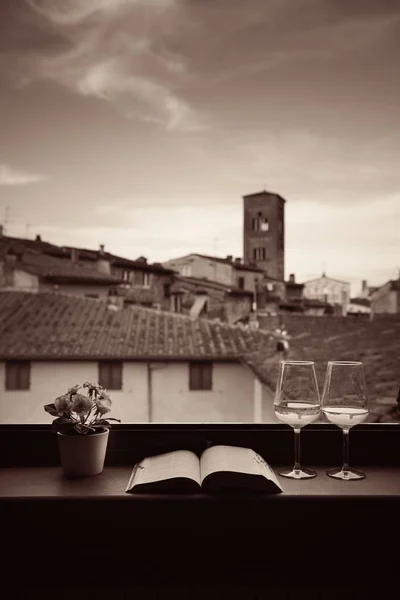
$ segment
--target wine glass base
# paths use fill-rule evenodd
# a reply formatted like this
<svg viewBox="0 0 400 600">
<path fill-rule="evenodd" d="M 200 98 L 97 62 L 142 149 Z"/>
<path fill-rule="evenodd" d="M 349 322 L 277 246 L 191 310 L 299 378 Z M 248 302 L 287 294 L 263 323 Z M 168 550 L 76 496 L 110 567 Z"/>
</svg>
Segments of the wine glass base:
<svg viewBox="0 0 400 600">
<path fill-rule="evenodd" d="M 327 475 L 330 477 L 343 480 L 357 480 L 362 479 L 366 477 L 365 473 L 357 470 L 351 469 L 345 471 L 342 469 L 335 468 L 337 469 L 332 469 L 327 471 Z"/>
<path fill-rule="evenodd" d="M 309 479 L 314 477 L 318 474 L 314 471 L 309 469 L 302 468 L 298 469 L 288 468 L 289 469 L 285 469 L 278 472 L 279 475 L 284 477 L 296 479 Z"/>
</svg>

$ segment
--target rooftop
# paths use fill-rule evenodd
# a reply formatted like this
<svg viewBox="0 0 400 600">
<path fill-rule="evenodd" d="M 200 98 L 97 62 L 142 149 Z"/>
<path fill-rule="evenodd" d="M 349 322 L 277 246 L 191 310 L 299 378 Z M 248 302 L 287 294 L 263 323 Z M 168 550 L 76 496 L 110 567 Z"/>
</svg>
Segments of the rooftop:
<svg viewBox="0 0 400 600">
<path fill-rule="evenodd" d="M 178 275 L 175 277 L 176 283 L 173 287 L 179 289 L 179 282 L 184 283 L 201 286 L 201 287 L 214 289 L 237 295 L 253 295 L 253 292 L 233 286 L 232 286 L 204 278 L 200 278 Z"/>
<path fill-rule="evenodd" d="M 264 189 L 258 192 L 253 193 L 244 195 L 242 197 L 243 199 L 253 197 L 266 195 L 267 196 L 273 196 L 278 198 L 284 202 L 286 202 L 286 201 L 283 197 L 278 194 L 277 193 L 268 191 Z"/>
<path fill-rule="evenodd" d="M 396 405 L 396 400 L 400 387 L 400 315 L 392 315 L 385 317 L 378 317 L 373 320 L 360 320 L 347 317 L 310 317 L 302 315 L 285 315 L 284 322 L 290 338 L 290 348 L 289 359 L 298 360 L 314 360 L 321 392 L 327 363 L 330 360 L 353 360 L 363 362 L 368 392 L 374 407 L 371 416 L 371 420 L 386 419 Z M 252 362 L 255 370 L 265 383 L 274 386 L 276 382 L 278 365 L 275 359 L 264 361 L 259 353 L 253 353 Z M 271 322 L 267 319 L 259 325 L 271 328 Z"/>
<path fill-rule="evenodd" d="M 329 277 L 324 273 L 323 273 L 321 277 L 317 278 L 315 278 L 305 281 L 304 284 L 306 284 L 324 280 L 325 281 L 330 281 L 343 284 L 350 285 L 350 283 L 346 281 L 341 280 Z"/>
<path fill-rule="evenodd" d="M 0 235 L 0 255 L 4 256 L 7 252 L 20 254 L 24 252 L 29 251 L 39 254 L 64 259 L 69 259 L 74 251 L 81 261 L 86 264 L 90 261 L 97 261 L 100 257 L 111 263 L 113 266 L 117 266 L 165 274 L 172 274 L 173 271 L 164 267 L 158 263 L 150 264 L 142 257 L 135 259 L 129 259 L 104 251 L 104 249 L 94 250 L 90 249 L 65 246 L 60 246 L 44 241 L 38 236 L 34 239 L 30 239 L 18 238 Z"/>
<path fill-rule="evenodd" d="M 39 254 L 32 251 L 24 251 L 19 256 L 18 255 L 13 268 L 18 269 L 55 283 L 60 282 L 84 282 L 88 283 L 92 282 L 98 284 L 116 284 L 121 283 L 121 279 L 117 277 L 99 272 L 95 267 L 83 262 L 73 262 L 68 258 L 58 258 L 44 254 Z"/>
<path fill-rule="evenodd" d="M 251 351 L 259 350 L 264 356 L 274 352 L 274 346 L 268 333 L 205 319 L 194 319 L 188 316 L 136 306 L 131 306 L 111 311 L 106 301 L 47 293 L 0 292 L 0 360 L 21 359 L 33 360 L 76 359 L 86 360 L 113 359 L 138 360 L 143 359 L 184 359 L 235 360 Z"/>
<path fill-rule="evenodd" d="M 232 256 L 231 258 L 225 257 L 225 258 L 209 255 L 197 253 L 191 253 L 186 255 L 174 258 L 164 262 L 164 264 L 167 264 L 193 256 L 199 257 L 211 261 L 229 265 L 233 266 L 235 269 L 242 270 L 252 271 L 262 273 L 266 271 L 253 265 L 240 262 L 236 262 L 236 259 Z M 268 279 L 273 279 L 272 277 Z"/>
</svg>

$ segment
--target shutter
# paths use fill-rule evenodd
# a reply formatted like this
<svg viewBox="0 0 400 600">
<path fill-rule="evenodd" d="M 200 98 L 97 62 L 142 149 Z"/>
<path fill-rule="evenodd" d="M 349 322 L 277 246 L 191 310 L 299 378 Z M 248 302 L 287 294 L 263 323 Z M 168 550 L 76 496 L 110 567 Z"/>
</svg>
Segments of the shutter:
<svg viewBox="0 0 400 600">
<path fill-rule="evenodd" d="M 110 379 L 110 374 L 109 363 L 105 362 L 99 362 L 98 365 L 98 381 L 101 386 L 106 389 L 110 388 L 109 387 Z"/>
<path fill-rule="evenodd" d="M 17 389 L 17 367 L 16 363 L 10 362 L 6 362 L 6 389 L 9 390 L 13 390 Z"/>
<path fill-rule="evenodd" d="M 114 363 L 110 363 L 110 384 L 109 389 L 119 390 L 122 389 L 122 363 L 120 362 L 116 362 Z"/>
<path fill-rule="evenodd" d="M 198 363 L 189 363 L 189 389 L 192 390 L 197 390 L 201 389 L 201 373 L 200 369 L 201 365 Z"/>
<path fill-rule="evenodd" d="M 25 390 L 30 390 L 30 362 L 26 361 L 22 361 L 17 367 L 18 375 L 18 389 Z"/>
<path fill-rule="evenodd" d="M 201 383 L 202 383 L 201 389 L 206 390 L 211 390 L 212 388 L 212 367 L 213 363 L 203 363 L 203 364 L 199 366 L 201 367 L 202 379 Z"/>
</svg>

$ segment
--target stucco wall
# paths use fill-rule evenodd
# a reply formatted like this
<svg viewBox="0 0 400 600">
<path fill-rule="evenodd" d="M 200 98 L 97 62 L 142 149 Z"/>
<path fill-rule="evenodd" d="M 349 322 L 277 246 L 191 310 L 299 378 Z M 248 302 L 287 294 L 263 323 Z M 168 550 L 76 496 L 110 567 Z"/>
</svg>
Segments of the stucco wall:
<svg viewBox="0 0 400 600">
<path fill-rule="evenodd" d="M 199 278 L 205 278 L 228 285 L 235 285 L 236 283 L 232 265 L 228 263 L 223 263 L 209 259 L 193 255 L 168 261 L 162 264 L 167 267 L 178 271 L 181 275 Z M 186 268 L 190 270 L 185 270 Z"/>
<path fill-rule="evenodd" d="M 20 270 L 16 269 L 13 273 L 13 289 L 17 290 L 37 292 L 39 289 L 39 281 L 37 276 L 30 274 Z"/>
<path fill-rule="evenodd" d="M 209 391 L 189 391 L 189 367 L 187 362 L 155 362 L 151 364 L 152 394 L 152 408 L 153 422 L 254 422 L 254 375 L 239 363 L 213 363 L 213 389 Z M 5 364 L 0 362 L 0 424 L 23 423 L 51 423 L 52 417 L 43 410 L 43 405 L 53 402 L 56 397 L 66 392 L 70 386 L 87 381 L 98 381 L 97 362 L 31 362 L 31 389 L 27 391 L 5 391 Z M 148 398 L 148 381 L 147 362 L 126 362 L 123 367 L 123 389 L 119 391 L 110 391 L 113 401 L 112 416 L 121 419 L 123 423 L 148 422 L 149 413 Z M 263 420 L 270 423 L 274 419 L 271 402 L 266 400 L 262 410 Z"/>
<path fill-rule="evenodd" d="M 387 283 L 373 293 L 371 302 L 371 306 L 373 313 L 378 314 L 382 314 L 386 313 L 393 314 L 398 312 L 398 306 L 397 295 L 400 295 L 396 291 L 391 289 L 391 282 Z"/>
</svg>

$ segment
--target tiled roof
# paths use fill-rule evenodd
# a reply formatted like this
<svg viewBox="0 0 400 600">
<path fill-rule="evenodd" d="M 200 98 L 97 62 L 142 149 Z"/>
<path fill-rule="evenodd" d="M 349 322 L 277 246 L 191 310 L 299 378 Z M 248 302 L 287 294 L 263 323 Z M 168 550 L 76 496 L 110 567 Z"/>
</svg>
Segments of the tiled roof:
<svg viewBox="0 0 400 600">
<path fill-rule="evenodd" d="M 328 360 L 354 360 L 363 362 L 368 390 L 373 406 L 371 420 L 387 420 L 396 399 L 400 386 L 400 315 L 394 315 L 389 317 L 377 318 L 372 321 L 343 317 L 309 317 L 307 316 L 285 316 L 285 325 L 290 337 L 290 348 L 289 359 L 298 360 L 314 360 L 321 391 Z M 276 359 L 265 360 L 257 353 L 253 353 L 252 359 L 254 368 L 261 379 L 272 387 L 276 385 L 278 366 Z M 266 319 L 266 327 L 271 327 L 270 322 Z"/>
<path fill-rule="evenodd" d="M 265 273 L 265 270 L 252 265 L 247 264 L 243 263 L 239 263 L 233 262 L 232 264 L 235 269 L 240 271 L 247 271 L 261 273 Z M 265 276 L 267 280 L 268 279 L 273 280 L 274 278 Z"/>
<path fill-rule="evenodd" d="M 102 259 L 111 263 L 115 267 L 128 268 L 149 272 L 154 272 L 164 274 L 172 274 L 174 271 L 163 266 L 159 263 L 153 263 L 151 264 L 140 258 L 136 259 L 130 259 L 113 254 L 108 252 L 82 248 L 64 247 L 66 251 L 71 252 L 72 250 L 76 250 L 80 258 L 86 261 L 95 261 Z"/>
<path fill-rule="evenodd" d="M 65 281 L 94 282 L 100 284 L 116 284 L 121 283 L 121 279 L 110 275 L 104 274 L 92 267 L 84 263 L 73 263 L 69 258 L 58 258 L 44 254 L 37 254 L 33 252 L 24 252 L 15 264 L 15 268 L 25 271 L 38 276 L 44 279 L 54 281 Z"/>
<path fill-rule="evenodd" d="M 278 194 L 274 192 L 270 192 L 264 189 L 264 190 L 258 192 L 250 193 L 252 194 L 248 194 L 241 196 L 244 198 L 248 198 L 254 196 L 260 196 L 265 195 L 278 197 L 279 198 L 285 202 L 287 201 L 284 198 Z"/>
<path fill-rule="evenodd" d="M 304 284 L 307 284 L 323 280 L 330 281 L 337 283 L 346 284 L 350 285 L 351 284 L 347 281 L 337 279 L 329 277 L 324 274 L 320 277 L 311 279 L 304 282 Z"/>
<path fill-rule="evenodd" d="M 366 307 L 370 307 L 371 303 L 370 299 L 368 298 L 361 298 L 355 297 L 357 298 L 351 298 L 350 300 L 351 304 L 358 305 Z"/>
<path fill-rule="evenodd" d="M 243 270 L 264 273 L 265 271 L 259 268 L 252 265 L 241 263 L 236 263 L 234 259 L 230 260 L 231 259 L 209 255 L 197 253 L 192 253 L 187 255 L 181 256 L 164 262 L 164 265 L 167 265 L 176 261 L 177 261 L 195 256 L 211 261 L 231 266 L 238 270 Z M 272 279 L 271 277 L 267 279 Z"/>
<path fill-rule="evenodd" d="M 115 266 L 135 268 L 143 271 L 160 273 L 165 274 L 172 274 L 174 271 L 164 267 L 159 263 L 150 264 L 139 259 L 134 260 L 122 257 L 106 252 L 101 254 L 99 250 L 95 250 L 65 246 L 58 246 L 54 244 L 37 239 L 33 240 L 21 238 L 16 238 L 4 235 L 0 237 L 0 256 L 4 255 L 8 252 L 21 253 L 27 251 L 32 251 L 38 254 L 42 254 L 55 257 L 64 258 L 70 257 L 72 251 L 75 250 L 83 261 L 95 261 L 102 257 L 111 262 Z"/>
<path fill-rule="evenodd" d="M 21 238 L 17 238 L 3 235 L 4 236 L 0 236 L 0 256 L 5 256 L 8 252 L 13 253 L 22 253 L 26 251 L 34 251 L 32 252 L 47 254 L 53 256 L 63 256 L 62 248 L 50 243 L 39 240 L 33 240 Z"/>
<path fill-rule="evenodd" d="M 110 310 L 105 301 L 50 293 L 34 294 L 19 292 L 0 292 L 0 359 L 79 359 L 177 359 L 236 359 L 256 350 L 266 356 L 275 351 L 270 336 L 264 332 L 254 331 L 241 327 L 204 319 L 193 319 L 187 316 L 135 306 L 127 307 L 117 310 Z"/>
<path fill-rule="evenodd" d="M 179 281 L 183 284 L 187 283 L 189 284 L 202 286 L 204 288 L 208 288 L 220 290 L 229 293 L 236 295 L 254 295 L 251 291 L 242 289 L 237 287 L 210 280 L 206 278 L 200 278 L 178 275 L 174 278 L 177 283 L 178 284 L 174 284 L 173 289 L 182 289 L 182 286 L 179 286 Z"/>
</svg>

